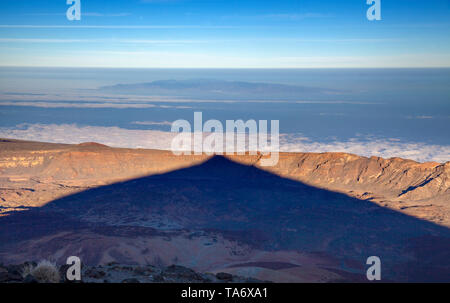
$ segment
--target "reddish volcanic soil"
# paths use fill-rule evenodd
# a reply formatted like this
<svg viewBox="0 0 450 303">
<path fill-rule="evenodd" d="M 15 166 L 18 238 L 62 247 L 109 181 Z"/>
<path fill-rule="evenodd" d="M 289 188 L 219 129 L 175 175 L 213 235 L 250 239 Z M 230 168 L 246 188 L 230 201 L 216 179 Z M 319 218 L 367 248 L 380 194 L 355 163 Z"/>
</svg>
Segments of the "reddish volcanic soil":
<svg viewBox="0 0 450 303">
<path fill-rule="evenodd" d="M 169 151 L 110 148 L 98 143 L 84 143 L 77 145 L 56 144 L 0 139 L 0 205 L 3 209 L 0 213 L 28 206 L 41 206 L 57 198 L 93 187 L 153 174 L 158 174 L 198 164 L 207 160 L 209 156 L 175 156 Z M 450 227 L 450 162 L 443 164 L 431 162 L 423 163 L 398 158 L 386 159 L 375 157 L 368 158 L 344 153 L 281 153 L 278 165 L 274 167 L 263 168 L 258 165 L 260 160 L 260 156 L 229 156 L 234 161 L 247 165 L 252 165 L 284 177 L 321 188 L 339 192 L 439 224 Z"/>
<path fill-rule="evenodd" d="M 176 156 L 167 151 L 111 148 L 97 143 L 85 143 L 77 145 L 56 144 L 0 139 L 0 261 L 8 264 L 49 258 L 62 264 L 69 255 L 79 255 L 85 263 L 95 265 L 116 261 L 123 264 L 182 265 L 204 272 L 226 272 L 270 281 L 300 282 L 363 281 L 365 277 L 366 258 L 373 255 L 380 256 L 386 281 L 448 281 L 450 274 L 450 163 L 420 163 L 403 159 L 368 158 L 344 153 L 281 153 L 278 166 L 267 168 L 259 166 L 262 157 L 249 155 L 220 156 Z"/>
</svg>

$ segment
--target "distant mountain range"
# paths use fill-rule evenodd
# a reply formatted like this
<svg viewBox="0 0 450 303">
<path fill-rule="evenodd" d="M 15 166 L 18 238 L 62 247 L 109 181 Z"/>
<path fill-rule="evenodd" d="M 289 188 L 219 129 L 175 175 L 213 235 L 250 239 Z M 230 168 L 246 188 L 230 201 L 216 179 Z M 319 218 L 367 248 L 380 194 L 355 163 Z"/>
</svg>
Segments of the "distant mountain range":
<svg viewBox="0 0 450 303">
<path fill-rule="evenodd" d="M 450 281 L 450 232 L 449 227 L 450 163 L 422 163 L 401 159 L 366 158 L 344 153 L 283 153 L 277 166 L 265 171 L 259 166 L 260 156 L 175 156 L 169 151 L 117 149 L 94 143 L 76 145 L 52 144 L 2 139 L 0 143 L 0 204 L 3 214 L 0 220 L 0 262 L 15 263 L 48 257 L 62 263 L 68 255 L 78 255 L 87 264 L 95 265 L 115 261 L 125 264 L 182 265 L 204 272 L 224 272 L 266 280 L 300 282 L 364 281 L 367 257 L 375 255 L 382 259 L 384 281 Z"/>
<path fill-rule="evenodd" d="M 321 94 L 336 94 L 344 92 L 339 90 L 314 87 L 309 87 L 290 85 L 267 83 L 215 80 L 211 79 L 194 79 L 190 80 L 160 80 L 146 83 L 126 84 L 119 84 L 111 86 L 100 87 L 98 90 L 117 93 L 172 96 L 195 98 L 207 98 L 224 99 L 228 98 L 241 99 L 273 99 L 277 98 L 285 100 L 296 99 L 308 96 L 317 96 Z"/>
</svg>

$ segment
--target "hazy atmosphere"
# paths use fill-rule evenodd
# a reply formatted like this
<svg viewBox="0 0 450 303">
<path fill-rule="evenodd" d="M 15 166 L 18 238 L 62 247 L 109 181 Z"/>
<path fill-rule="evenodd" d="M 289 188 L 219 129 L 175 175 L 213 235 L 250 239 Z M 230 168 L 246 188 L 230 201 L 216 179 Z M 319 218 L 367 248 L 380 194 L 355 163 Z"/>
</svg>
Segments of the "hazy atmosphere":
<svg viewBox="0 0 450 303">
<path fill-rule="evenodd" d="M 1 2 L 0 19 L 0 65 L 17 66 L 105 67 L 166 68 L 239 68 L 384 67 L 450 67 L 449 10 L 448 0 L 419 1 L 401 0 L 383 1 L 382 22 L 371 22 L 366 19 L 366 11 L 369 7 L 364 0 L 337 1 L 333 0 L 307 0 L 259 1 L 215 0 L 209 1 L 187 0 L 150 1 L 139 0 L 121 1 L 89 0 L 82 3 L 80 21 L 68 21 L 66 17 L 66 1 L 43 0 L 39 1 L 28 0 L 12 1 L 6 0 Z"/>
</svg>

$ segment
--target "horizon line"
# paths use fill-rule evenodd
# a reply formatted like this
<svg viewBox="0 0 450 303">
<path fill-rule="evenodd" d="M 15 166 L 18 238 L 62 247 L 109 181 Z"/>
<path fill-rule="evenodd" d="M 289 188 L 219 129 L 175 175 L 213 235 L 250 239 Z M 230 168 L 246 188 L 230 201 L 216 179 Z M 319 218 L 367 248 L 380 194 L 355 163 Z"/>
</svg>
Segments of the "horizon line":
<svg viewBox="0 0 450 303">
<path fill-rule="evenodd" d="M 57 68 L 92 69 L 246 69 L 250 70 L 253 69 L 257 70 L 266 69 L 292 70 L 299 69 L 450 69 L 450 65 L 448 66 L 442 66 L 438 67 L 434 66 L 421 66 L 417 67 L 409 66 L 391 67 L 393 66 L 361 67 L 219 67 L 154 67 L 121 67 L 99 66 L 41 66 L 19 65 L 0 65 L 0 68 Z"/>
</svg>

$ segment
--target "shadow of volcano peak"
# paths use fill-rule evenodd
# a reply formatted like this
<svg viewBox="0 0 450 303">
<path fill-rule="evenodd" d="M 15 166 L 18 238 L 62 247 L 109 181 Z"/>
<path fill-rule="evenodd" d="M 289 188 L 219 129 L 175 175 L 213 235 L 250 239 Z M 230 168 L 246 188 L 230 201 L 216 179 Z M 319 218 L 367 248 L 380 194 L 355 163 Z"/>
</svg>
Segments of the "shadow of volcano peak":
<svg viewBox="0 0 450 303">
<path fill-rule="evenodd" d="M 213 231 L 229 238 L 262 250 L 289 250 L 309 252 L 323 252 L 339 259 L 353 259 L 363 265 L 368 256 L 379 256 L 385 265 L 384 272 L 393 279 L 421 281 L 427 280 L 448 281 L 450 277 L 450 232 L 447 228 L 388 209 L 369 202 L 281 177 L 253 166 L 240 164 L 222 156 L 213 156 L 209 160 L 197 165 L 162 174 L 148 176 L 91 189 L 53 201 L 41 208 L 0 218 L 0 229 L 13 234 L 1 235 L 0 239 L 10 243 L 41 236 L 48 233 L 88 226 L 136 226 L 154 229 L 179 229 Z M 28 227 L 28 232 L 21 234 L 21 229 L 34 224 L 34 228 Z M 62 221 L 71 223 L 64 227 Z"/>
<path fill-rule="evenodd" d="M 229 182 L 234 182 L 243 183 L 255 180 L 265 181 L 269 179 L 275 181 L 281 181 L 286 182 L 287 179 L 281 178 L 274 174 L 267 172 L 252 165 L 247 165 L 236 162 L 225 156 L 219 155 L 214 155 L 203 163 L 186 168 L 173 171 L 162 175 L 157 175 L 161 178 L 190 179 L 195 180 L 199 179 L 220 180 L 226 180 Z M 148 176 L 151 177 L 157 177 L 155 176 Z"/>
</svg>

